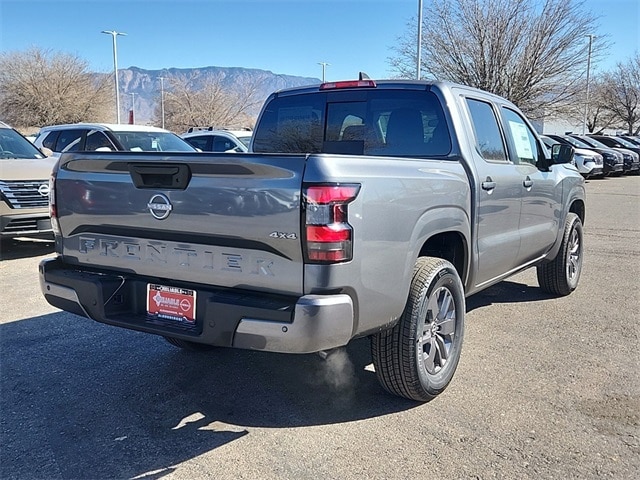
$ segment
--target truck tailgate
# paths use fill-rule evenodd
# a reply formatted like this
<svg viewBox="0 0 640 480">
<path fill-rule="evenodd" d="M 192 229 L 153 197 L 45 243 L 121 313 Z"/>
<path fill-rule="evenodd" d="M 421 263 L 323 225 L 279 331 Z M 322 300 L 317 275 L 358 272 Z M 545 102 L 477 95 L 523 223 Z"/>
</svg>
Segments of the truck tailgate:
<svg viewBox="0 0 640 480">
<path fill-rule="evenodd" d="M 200 154 L 171 155 L 170 160 L 161 154 L 113 153 L 65 154 L 61 159 L 56 181 L 56 208 L 62 235 L 61 251 L 66 262 L 111 269 L 145 276 L 224 287 L 233 287 L 288 294 L 301 294 L 303 290 L 303 265 L 301 241 L 300 198 L 302 179 L 306 159 L 304 155 Z"/>
</svg>

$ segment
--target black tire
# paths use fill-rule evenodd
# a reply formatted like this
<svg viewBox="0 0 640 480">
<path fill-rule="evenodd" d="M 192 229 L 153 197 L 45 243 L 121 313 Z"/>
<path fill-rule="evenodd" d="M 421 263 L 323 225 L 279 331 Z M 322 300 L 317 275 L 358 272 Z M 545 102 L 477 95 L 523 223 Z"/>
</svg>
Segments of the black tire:
<svg viewBox="0 0 640 480">
<path fill-rule="evenodd" d="M 554 259 L 537 266 L 537 274 L 538 282 L 542 290 L 549 293 L 560 296 L 564 296 L 569 294 L 575 290 L 578 284 L 582 268 L 583 254 L 583 232 L 582 223 L 579 217 L 573 213 L 569 213 L 566 219 L 562 243 L 559 251 Z"/>
<path fill-rule="evenodd" d="M 188 341 L 171 337 L 164 336 L 165 340 L 172 345 L 188 351 L 195 352 L 204 352 L 209 351 L 215 348 L 214 346 L 195 342 Z"/>
<path fill-rule="evenodd" d="M 445 389 L 452 379 L 460 357 L 464 332 L 465 302 L 464 289 L 457 272 L 451 263 L 443 259 L 430 257 L 419 257 L 415 266 L 407 304 L 399 321 L 392 329 L 381 332 L 372 336 L 371 343 L 373 362 L 378 380 L 389 393 L 417 401 L 430 401 Z"/>
</svg>

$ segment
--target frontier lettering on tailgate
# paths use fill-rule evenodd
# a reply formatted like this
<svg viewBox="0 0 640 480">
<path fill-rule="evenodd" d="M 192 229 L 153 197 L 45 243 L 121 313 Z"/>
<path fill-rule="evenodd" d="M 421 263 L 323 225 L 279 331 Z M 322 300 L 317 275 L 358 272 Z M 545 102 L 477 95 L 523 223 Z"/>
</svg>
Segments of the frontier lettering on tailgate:
<svg viewBox="0 0 640 480">
<path fill-rule="evenodd" d="M 84 236 L 79 238 L 79 252 L 92 257 L 108 257 L 138 262 L 155 263 L 178 268 L 198 268 L 251 274 L 265 276 L 275 276 L 273 261 L 253 255 L 249 256 L 233 253 L 220 253 L 209 250 L 205 247 L 193 246 L 189 248 L 173 246 L 161 243 L 138 243 L 112 239 L 103 239 Z"/>
</svg>

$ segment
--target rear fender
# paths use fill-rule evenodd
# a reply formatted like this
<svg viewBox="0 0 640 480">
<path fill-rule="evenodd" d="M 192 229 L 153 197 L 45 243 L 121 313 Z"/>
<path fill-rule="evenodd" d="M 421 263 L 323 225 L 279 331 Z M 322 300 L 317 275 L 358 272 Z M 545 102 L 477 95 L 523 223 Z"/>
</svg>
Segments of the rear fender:
<svg viewBox="0 0 640 480">
<path fill-rule="evenodd" d="M 471 233 L 470 220 L 467 212 L 460 206 L 450 206 L 448 207 L 440 207 L 427 211 L 421 216 L 414 229 L 411 241 L 411 250 L 405 261 L 404 272 L 405 285 L 404 290 L 405 294 L 403 298 L 407 298 L 415 264 L 417 259 L 423 252 L 430 239 L 445 233 L 454 233 L 461 236 L 465 253 L 463 261 L 454 263 L 462 267 L 458 273 L 464 285 L 470 273 L 470 246 Z M 429 256 L 448 257 L 441 252 L 430 251 Z"/>
</svg>

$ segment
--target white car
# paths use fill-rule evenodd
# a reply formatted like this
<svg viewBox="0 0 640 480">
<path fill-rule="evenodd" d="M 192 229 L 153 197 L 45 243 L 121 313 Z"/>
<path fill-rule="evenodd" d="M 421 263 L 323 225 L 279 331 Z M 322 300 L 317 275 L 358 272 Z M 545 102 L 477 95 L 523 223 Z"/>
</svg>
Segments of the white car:
<svg viewBox="0 0 640 480">
<path fill-rule="evenodd" d="M 604 176 L 603 163 L 603 157 L 598 153 L 591 150 L 574 147 L 574 162 L 578 170 L 585 179 Z M 541 138 L 546 146 L 551 149 L 554 144 L 561 144 L 558 140 L 542 135 Z"/>
<path fill-rule="evenodd" d="M 89 123 L 78 123 L 49 126 L 41 128 L 34 142 L 38 148 L 47 148 L 52 151 L 54 156 L 58 156 L 63 152 L 86 151 L 128 151 L 151 152 L 155 151 L 172 152 L 193 152 L 197 150 L 172 132 L 159 128 L 150 126 L 123 124 Z"/>
<path fill-rule="evenodd" d="M 182 138 L 198 149 L 204 152 L 247 152 L 251 138 L 253 132 L 249 129 L 236 130 L 224 129 L 215 129 L 212 127 L 200 128 L 196 127 L 188 129 L 189 131 L 181 135 Z"/>
</svg>

